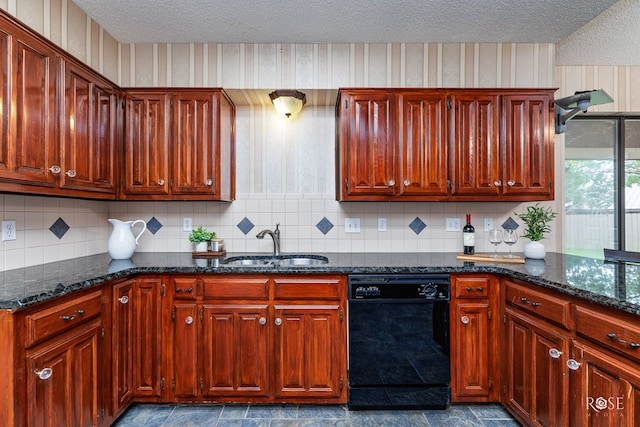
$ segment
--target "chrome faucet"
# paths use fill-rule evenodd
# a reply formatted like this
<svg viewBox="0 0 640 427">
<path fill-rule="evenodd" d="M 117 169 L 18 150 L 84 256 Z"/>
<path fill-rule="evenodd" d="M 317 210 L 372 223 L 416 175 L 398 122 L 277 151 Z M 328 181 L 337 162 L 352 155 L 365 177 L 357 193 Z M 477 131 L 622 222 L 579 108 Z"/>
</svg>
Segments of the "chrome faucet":
<svg viewBox="0 0 640 427">
<path fill-rule="evenodd" d="M 259 239 L 263 239 L 268 233 L 272 237 L 274 246 L 273 253 L 274 257 L 280 255 L 280 236 L 279 223 L 277 223 L 274 231 L 266 229 L 259 232 L 256 237 Z"/>
</svg>

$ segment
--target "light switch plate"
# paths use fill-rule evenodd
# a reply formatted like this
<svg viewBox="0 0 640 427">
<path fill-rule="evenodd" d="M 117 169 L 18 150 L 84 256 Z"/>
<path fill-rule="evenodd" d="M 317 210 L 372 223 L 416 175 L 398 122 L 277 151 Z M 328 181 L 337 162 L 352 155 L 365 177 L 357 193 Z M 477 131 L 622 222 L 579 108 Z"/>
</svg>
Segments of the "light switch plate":
<svg viewBox="0 0 640 427">
<path fill-rule="evenodd" d="M 487 232 L 494 228 L 494 222 L 493 218 L 484 218 L 484 231 Z"/>
<path fill-rule="evenodd" d="M 184 217 L 186 218 L 183 218 L 183 231 L 187 231 L 188 232 L 192 231 L 192 218 L 188 217 Z"/>
<path fill-rule="evenodd" d="M 445 229 L 445 231 L 452 232 L 459 232 L 461 229 L 461 220 L 458 216 L 458 218 L 446 218 Z"/>
<path fill-rule="evenodd" d="M 345 232 L 348 233 L 360 233 L 360 218 L 345 218 Z"/>
</svg>

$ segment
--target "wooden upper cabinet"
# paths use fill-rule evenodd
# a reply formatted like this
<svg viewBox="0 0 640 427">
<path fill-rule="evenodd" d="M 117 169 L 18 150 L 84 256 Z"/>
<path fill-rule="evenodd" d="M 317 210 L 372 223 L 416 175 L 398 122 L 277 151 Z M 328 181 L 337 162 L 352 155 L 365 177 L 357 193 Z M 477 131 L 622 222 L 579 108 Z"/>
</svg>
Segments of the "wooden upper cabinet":
<svg viewBox="0 0 640 427">
<path fill-rule="evenodd" d="M 500 117 L 499 96 L 495 93 L 462 92 L 452 95 L 450 99 L 454 118 L 452 131 L 453 135 L 451 157 L 451 196 L 496 196 L 500 194 L 500 186 L 496 185 L 500 174 Z"/>
<path fill-rule="evenodd" d="M 447 162 L 448 156 L 447 143 L 447 112 L 446 99 L 441 93 L 427 94 L 410 94 L 401 94 L 401 104 L 402 132 L 399 146 L 400 168 L 401 172 L 397 185 L 401 195 L 420 196 L 445 196 L 447 192 Z"/>
<path fill-rule="evenodd" d="M 362 200 L 363 195 L 367 200 L 377 200 L 379 196 L 393 196 L 396 191 L 396 163 L 397 149 L 395 96 L 382 91 L 357 91 L 357 93 L 342 93 L 338 100 L 339 104 L 338 113 L 342 118 L 338 134 L 339 146 L 339 155 L 341 163 L 336 183 L 340 200 Z"/>
<path fill-rule="evenodd" d="M 554 121 L 553 114 L 553 91 L 541 92 L 537 93 L 518 93 L 503 96 L 504 124 L 505 137 L 504 144 L 504 161 L 505 165 L 502 180 L 503 191 L 506 196 L 520 196 L 524 200 L 552 200 L 554 195 L 553 182 L 554 167 L 553 146 Z"/>
<path fill-rule="evenodd" d="M 57 155 L 55 128 L 56 106 L 56 68 L 57 58 L 54 50 L 25 31 L 10 27 L 5 17 L 0 22 L 0 65 L 3 77 L 0 90 L 2 113 L 1 111 L 0 160 L 0 189 L 13 190 L 16 184 L 30 184 L 34 186 L 24 185 L 20 188 L 24 191 L 38 191 L 38 187 L 54 187 L 56 183 L 55 167 L 59 166 L 59 159 Z"/>
<path fill-rule="evenodd" d="M 235 146 L 235 107 L 221 89 L 166 89 L 127 90 L 125 142 L 125 178 L 121 198 L 135 200 L 233 200 L 235 196 Z"/>
<path fill-rule="evenodd" d="M 104 197 L 114 198 L 117 188 L 117 176 L 118 120 L 118 92 L 115 86 L 101 79 L 94 73 L 65 60 L 62 65 L 64 69 L 64 96 L 61 132 L 61 157 L 60 188 L 104 193 Z"/>
<path fill-rule="evenodd" d="M 121 197 L 127 199 L 139 196 L 155 195 L 164 196 L 168 195 L 170 179 L 169 170 L 169 137 L 170 97 L 165 91 L 140 92 L 128 91 L 126 97 L 126 113 L 124 145 L 124 182 Z"/>
</svg>

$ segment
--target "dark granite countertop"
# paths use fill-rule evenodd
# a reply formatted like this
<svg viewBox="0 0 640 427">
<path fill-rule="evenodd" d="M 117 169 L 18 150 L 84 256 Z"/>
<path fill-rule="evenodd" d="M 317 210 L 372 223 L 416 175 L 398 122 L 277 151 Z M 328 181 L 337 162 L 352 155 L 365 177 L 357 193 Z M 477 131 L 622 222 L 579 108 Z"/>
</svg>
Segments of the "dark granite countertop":
<svg viewBox="0 0 640 427">
<path fill-rule="evenodd" d="M 227 266 L 219 259 L 193 259 L 191 253 L 136 253 L 131 260 L 112 260 L 107 253 L 19 269 L 0 272 L 0 309 L 17 309 L 42 302 L 111 280 L 136 274 L 205 273 L 217 274 L 226 273 L 384 273 L 496 273 L 527 281 L 634 314 L 640 315 L 640 265 L 609 263 L 596 259 L 548 252 L 545 260 L 527 260 L 525 264 L 498 264 L 479 262 L 475 263 L 458 261 L 455 253 L 322 253 L 329 260 L 328 264 L 308 266 Z M 234 256 L 252 254 L 227 254 L 227 258 Z"/>
</svg>

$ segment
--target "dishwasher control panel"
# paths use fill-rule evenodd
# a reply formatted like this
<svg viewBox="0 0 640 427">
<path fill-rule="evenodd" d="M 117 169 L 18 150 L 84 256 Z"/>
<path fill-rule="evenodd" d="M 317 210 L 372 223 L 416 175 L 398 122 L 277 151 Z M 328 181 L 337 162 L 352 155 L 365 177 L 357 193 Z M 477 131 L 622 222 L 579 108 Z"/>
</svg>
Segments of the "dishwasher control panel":
<svg viewBox="0 0 640 427">
<path fill-rule="evenodd" d="M 392 275 L 388 276 L 370 275 L 351 275 L 349 278 L 349 300 L 407 300 L 407 299 L 428 301 L 441 300 L 449 300 L 450 296 L 450 283 L 448 275 Z"/>
</svg>

